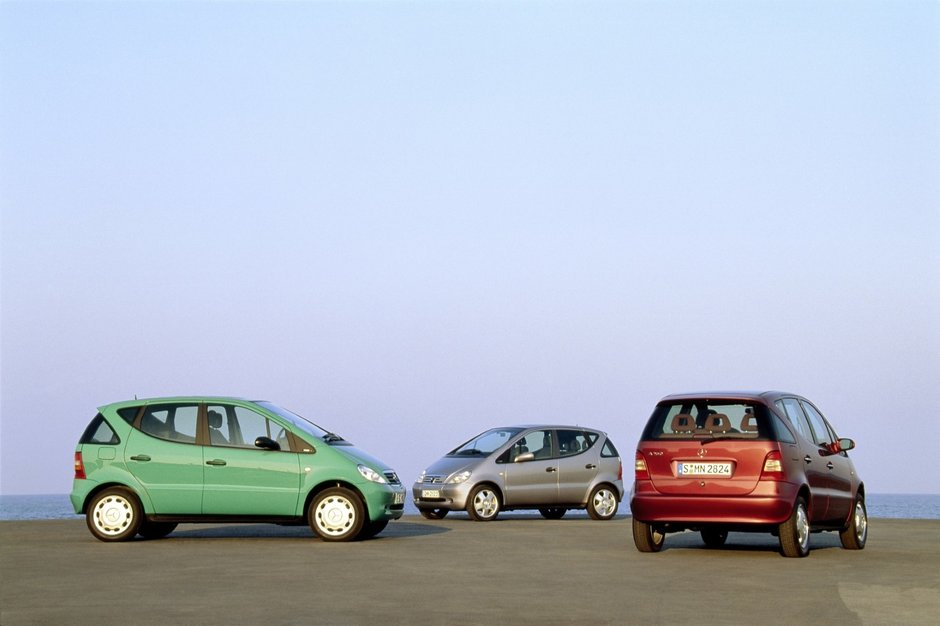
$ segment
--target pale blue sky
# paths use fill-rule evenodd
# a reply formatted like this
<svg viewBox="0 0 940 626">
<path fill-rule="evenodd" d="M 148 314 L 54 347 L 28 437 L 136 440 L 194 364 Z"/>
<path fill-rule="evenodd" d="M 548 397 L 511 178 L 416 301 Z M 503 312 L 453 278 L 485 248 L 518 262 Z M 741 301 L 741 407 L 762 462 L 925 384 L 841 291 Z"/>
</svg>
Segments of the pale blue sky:
<svg viewBox="0 0 940 626">
<path fill-rule="evenodd" d="M 140 395 L 227 394 L 274 400 L 344 435 L 394 466 L 407 483 L 446 450 L 489 426 L 527 422 L 581 423 L 608 431 L 621 450 L 629 483 L 636 439 L 655 402 L 666 393 L 719 388 L 777 388 L 814 399 L 841 435 L 857 439 L 856 463 L 871 492 L 938 492 L 934 469 L 940 421 L 931 402 L 940 372 L 940 3 L 903 2 L 383 3 L 80 3 L 3 2 L 0 6 L 0 202 L 2 206 L 2 363 L 0 493 L 66 493 L 71 487 L 73 445 L 99 405 Z"/>
</svg>

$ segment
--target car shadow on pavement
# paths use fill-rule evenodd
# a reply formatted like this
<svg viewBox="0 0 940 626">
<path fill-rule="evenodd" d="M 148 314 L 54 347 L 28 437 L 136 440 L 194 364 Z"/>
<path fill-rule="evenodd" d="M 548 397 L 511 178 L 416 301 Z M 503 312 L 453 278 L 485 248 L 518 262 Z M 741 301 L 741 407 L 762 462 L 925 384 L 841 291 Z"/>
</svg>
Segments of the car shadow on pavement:
<svg viewBox="0 0 940 626">
<path fill-rule="evenodd" d="M 722 552 L 758 552 L 779 553 L 780 549 L 778 538 L 768 533 L 730 533 L 726 543 L 719 547 L 709 547 L 705 545 L 699 533 L 689 531 L 680 533 L 668 534 L 663 547 L 663 552 L 670 550 L 690 549 L 717 553 Z M 815 551 L 835 549 L 842 550 L 838 534 L 834 533 L 813 533 L 810 540 L 810 550 Z"/>
<path fill-rule="evenodd" d="M 213 539 L 236 538 L 261 538 L 268 539 L 289 538 L 309 540 L 317 537 L 308 525 L 243 524 L 224 524 L 211 526 L 207 525 L 189 526 L 181 525 L 169 535 L 166 539 L 192 539 L 209 538 Z M 448 532 L 450 528 L 421 523 L 393 521 L 375 537 L 364 541 L 373 541 L 398 537 L 409 537 L 438 534 Z"/>
</svg>

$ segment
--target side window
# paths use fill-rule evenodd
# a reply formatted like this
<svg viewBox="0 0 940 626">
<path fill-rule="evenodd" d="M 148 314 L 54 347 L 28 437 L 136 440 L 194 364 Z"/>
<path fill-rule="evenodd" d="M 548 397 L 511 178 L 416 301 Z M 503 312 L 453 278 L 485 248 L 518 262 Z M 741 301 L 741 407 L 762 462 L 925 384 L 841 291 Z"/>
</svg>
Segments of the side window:
<svg viewBox="0 0 940 626">
<path fill-rule="evenodd" d="M 140 407 L 138 406 L 136 407 L 128 407 L 118 410 L 117 412 L 121 417 L 125 421 L 129 424 L 133 424 L 137 416 L 140 411 Z"/>
<path fill-rule="evenodd" d="M 804 438 L 809 441 L 815 441 L 804 414 L 798 402 L 795 398 L 786 398 L 777 402 L 778 407 L 782 407 L 785 414 L 791 423 Z"/>
<path fill-rule="evenodd" d="M 590 447 L 590 443 L 584 432 L 577 430 L 572 430 L 560 429 L 557 431 L 559 446 L 559 456 L 562 457 L 576 455 L 586 450 Z"/>
<path fill-rule="evenodd" d="M 619 457 L 619 454 L 614 445 L 608 438 L 604 444 L 602 449 L 601 456 L 606 458 L 613 457 Z"/>
<path fill-rule="evenodd" d="M 809 420 L 815 435 L 813 441 L 819 445 L 827 445 L 832 443 L 832 438 L 824 418 L 815 408 L 815 407 L 807 402 L 800 402 Z"/>
<path fill-rule="evenodd" d="M 543 430 L 539 431 L 533 431 L 529 433 L 525 437 L 528 443 L 528 451 L 533 453 L 535 459 L 547 459 L 553 457 L 553 442 L 551 430 Z"/>
<path fill-rule="evenodd" d="M 102 415 L 99 413 L 93 419 L 80 439 L 80 443 L 85 444 L 114 445 L 120 443 L 120 439 Z"/>
<path fill-rule="evenodd" d="M 207 409 L 207 415 L 211 445 L 229 446 L 256 449 L 254 442 L 259 437 L 268 437 L 279 443 L 282 450 L 289 451 L 290 447 L 289 439 L 285 430 L 276 423 L 256 412 L 243 407 L 220 405 L 209 405 Z"/>
<path fill-rule="evenodd" d="M 157 405 L 147 406 L 141 418 L 140 425 L 140 430 L 155 437 L 186 443 L 195 443 L 196 439 L 198 407 L 194 405 L 174 405 Z"/>
</svg>

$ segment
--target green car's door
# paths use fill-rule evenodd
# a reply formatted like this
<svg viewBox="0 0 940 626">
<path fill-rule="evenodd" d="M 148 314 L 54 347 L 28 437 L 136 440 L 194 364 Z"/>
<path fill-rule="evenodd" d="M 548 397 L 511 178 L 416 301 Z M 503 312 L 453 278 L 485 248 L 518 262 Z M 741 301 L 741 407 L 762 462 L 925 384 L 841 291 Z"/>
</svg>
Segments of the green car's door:
<svg viewBox="0 0 940 626">
<path fill-rule="evenodd" d="M 279 424 L 259 413 L 238 405 L 209 404 L 206 413 L 211 445 L 203 447 L 204 483 L 202 512 L 207 515 L 253 515 L 290 516 L 296 513 L 301 482 L 300 462 L 298 453 L 290 451 L 286 433 Z M 282 450 L 268 450 L 257 447 L 253 444 L 258 437 L 266 437 L 281 444 Z"/>
<path fill-rule="evenodd" d="M 203 480 L 203 447 L 196 444 L 198 404 L 166 404 L 147 406 L 136 428 L 130 430 L 127 444 L 124 449 L 126 467 L 143 486 L 153 505 L 155 514 L 199 514 L 202 508 Z"/>
</svg>

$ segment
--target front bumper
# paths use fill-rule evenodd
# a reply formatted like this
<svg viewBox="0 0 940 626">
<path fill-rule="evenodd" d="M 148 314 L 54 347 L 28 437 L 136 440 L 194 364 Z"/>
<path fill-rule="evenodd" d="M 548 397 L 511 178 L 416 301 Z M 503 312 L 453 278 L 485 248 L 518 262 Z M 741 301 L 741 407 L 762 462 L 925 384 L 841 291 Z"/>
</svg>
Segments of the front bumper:
<svg viewBox="0 0 940 626">
<path fill-rule="evenodd" d="M 360 490 L 365 498 L 369 513 L 369 517 L 371 521 L 394 520 L 401 518 L 404 512 L 404 504 L 406 496 L 406 489 L 400 484 L 393 485 L 370 483 L 366 485 L 361 485 Z"/>
<path fill-rule="evenodd" d="M 413 502 L 418 509 L 443 509 L 453 511 L 457 511 L 465 509 L 467 501 L 472 485 L 466 482 L 459 484 L 425 483 L 415 483 L 412 490 Z"/>
</svg>

